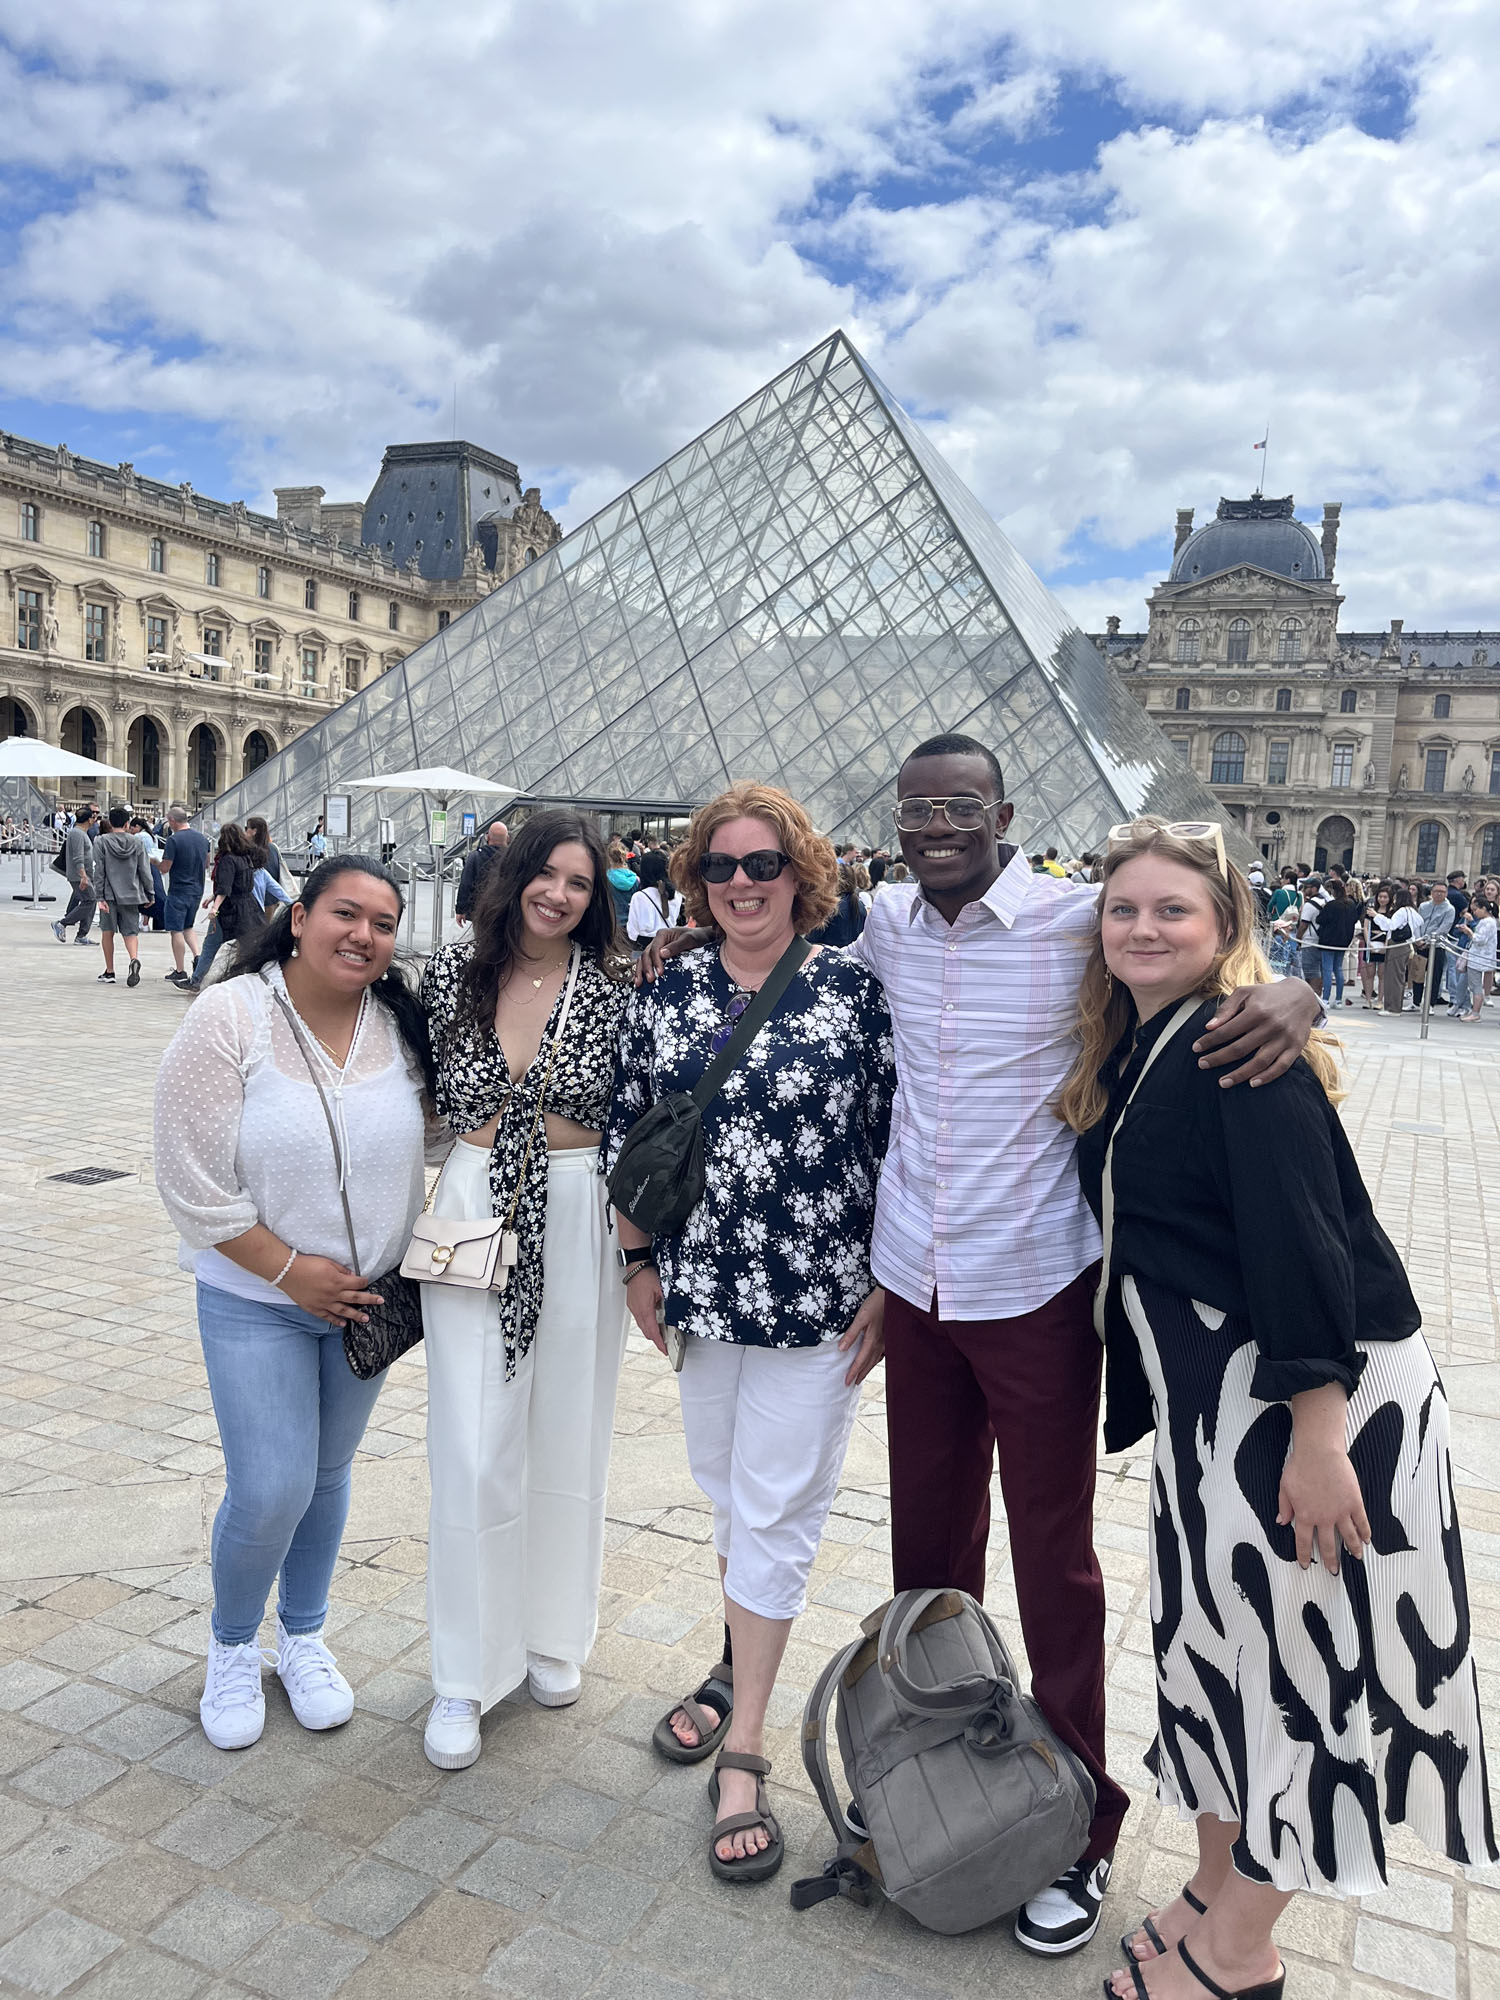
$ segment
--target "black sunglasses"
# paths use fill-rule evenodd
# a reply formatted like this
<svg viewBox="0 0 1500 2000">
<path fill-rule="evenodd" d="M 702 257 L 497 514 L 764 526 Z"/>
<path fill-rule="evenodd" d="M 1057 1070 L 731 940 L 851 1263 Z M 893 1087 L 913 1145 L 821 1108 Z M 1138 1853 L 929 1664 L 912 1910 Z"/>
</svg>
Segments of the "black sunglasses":
<svg viewBox="0 0 1500 2000">
<path fill-rule="evenodd" d="M 743 869 L 748 881 L 766 883 L 776 879 L 791 864 L 789 856 L 779 850 L 765 849 L 739 856 L 711 851 L 706 852 L 699 858 L 698 871 L 703 881 L 718 885 L 730 882 L 738 869 Z"/>
</svg>

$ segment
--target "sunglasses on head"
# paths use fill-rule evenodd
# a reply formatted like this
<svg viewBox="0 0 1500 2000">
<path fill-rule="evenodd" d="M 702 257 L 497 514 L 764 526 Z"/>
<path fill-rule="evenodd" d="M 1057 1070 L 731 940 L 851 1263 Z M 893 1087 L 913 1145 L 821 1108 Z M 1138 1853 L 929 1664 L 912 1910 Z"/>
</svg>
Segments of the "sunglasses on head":
<svg viewBox="0 0 1500 2000">
<path fill-rule="evenodd" d="M 748 880 L 757 883 L 766 883 L 776 879 L 790 863 L 790 857 L 779 850 L 763 849 L 740 856 L 712 851 L 704 852 L 698 863 L 698 872 L 703 881 L 717 885 L 726 884 L 732 880 L 737 870 L 743 869 Z"/>
<path fill-rule="evenodd" d="M 1177 822 L 1160 825 L 1151 822 L 1134 821 L 1119 824 L 1110 828 L 1107 840 L 1111 846 L 1122 844 L 1155 832 L 1163 832 L 1186 841 L 1205 842 L 1213 847 L 1218 870 L 1227 883 L 1228 874 L 1222 827 L 1218 822 L 1204 821 Z"/>
</svg>

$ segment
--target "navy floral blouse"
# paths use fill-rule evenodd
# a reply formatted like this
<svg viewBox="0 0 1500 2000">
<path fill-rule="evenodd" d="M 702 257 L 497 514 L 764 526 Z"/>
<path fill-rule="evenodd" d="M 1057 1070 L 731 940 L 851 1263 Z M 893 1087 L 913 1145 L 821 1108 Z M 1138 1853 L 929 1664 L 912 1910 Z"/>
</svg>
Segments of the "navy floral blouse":
<svg viewBox="0 0 1500 2000">
<path fill-rule="evenodd" d="M 824 949 L 811 956 L 703 1116 L 707 1192 L 679 1235 L 654 1240 L 668 1323 L 698 1336 L 750 1346 L 809 1347 L 842 1335 L 873 1285 L 868 1262 L 878 1173 L 887 1146 L 895 1076 L 891 1022 L 881 984 L 845 953 Z M 712 947 L 674 958 L 654 985 L 634 991 L 621 1029 L 614 1095 L 601 1149 L 608 1171 L 633 1123 L 661 1096 L 693 1088 L 711 1060 L 711 1042 L 736 991 Z"/>
</svg>

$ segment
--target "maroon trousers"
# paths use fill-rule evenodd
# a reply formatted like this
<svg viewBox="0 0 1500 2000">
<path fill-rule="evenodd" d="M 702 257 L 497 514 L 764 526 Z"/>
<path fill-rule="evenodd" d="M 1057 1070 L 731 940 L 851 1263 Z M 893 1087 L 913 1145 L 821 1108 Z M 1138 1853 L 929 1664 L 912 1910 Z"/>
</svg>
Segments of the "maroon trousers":
<svg viewBox="0 0 1500 2000">
<path fill-rule="evenodd" d="M 894 1588 L 957 1587 L 982 1600 L 990 1516 L 989 1483 L 997 1443 L 1021 1627 L 1031 1667 L 1033 1692 L 1051 1726 L 1089 1768 L 1098 1792 L 1086 1860 L 1112 1853 L 1130 1800 L 1105 1772 L 1104 1587 L 1091 1539 L 1102 1349 L 1092 1323 L 1091 1303 L 1098 1269 L 1091 1269 L 1035 1311 L 1008 1320 L 946 1321 L 888 1292 L 885 1310 L 886 1400 L 892 1494 Z"/>
</svg>

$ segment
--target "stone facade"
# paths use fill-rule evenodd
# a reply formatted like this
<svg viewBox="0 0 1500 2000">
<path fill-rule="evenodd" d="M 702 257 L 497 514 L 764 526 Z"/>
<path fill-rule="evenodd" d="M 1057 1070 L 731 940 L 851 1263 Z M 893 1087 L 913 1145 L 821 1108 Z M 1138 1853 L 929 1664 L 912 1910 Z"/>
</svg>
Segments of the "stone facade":
<svg viewBox="0 0 1500 2000">
<path fill-rule="evenodd" d="M 518 484 L 491 553 L 475 534 L 446 565 L 414 552 L 401 566 L 363 539 L 365 502 L 325 504 L 322 487 L 277 489 L 278 518 L 139 476 L 128 462 L 112 467 L 0 433 L 0 735 L 29 734 L 128 770 L 130 780 L 63 790 L 65 800 L 119 798 L 147 806 L 178 799 L 195 809 L 229 786 L 449 622 L 561 534 L 533 488 L 521 496 Z M 514 470 L 467 445 L 399 446 L 416 476 L 460 453 Z"/>
<path fill-rule="evenodd" d="M 1334 584 L 1340 507 L 1327 505 L 1319 531 L 1295 518 L 1292 500 L 1221 501 L 1215 520 L 1194 533 L 1192 510 L 1179 510 L 1172 571 L 1148 600 L 1148 630 L 1125 634 L 1117 617 L 1095 641 L 1127 686 L 1270 862 L 1345 863 L 1364 874 L 1500 873 L 1500 633 L 1406 632 L 1399 617 L 1381 632 L 1339 632 L 1341 597 Z"/>
</svg>

